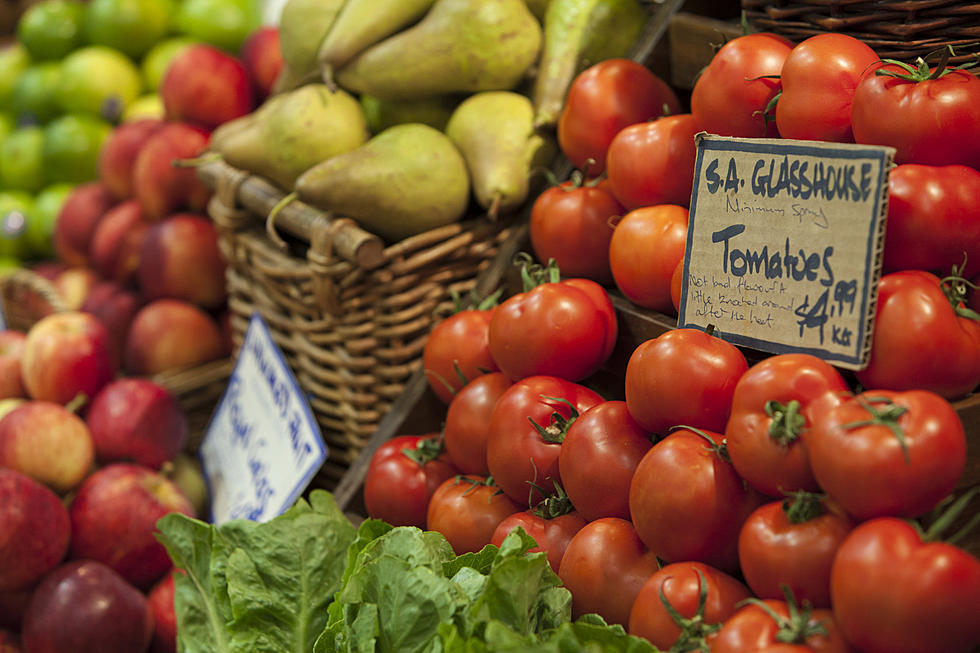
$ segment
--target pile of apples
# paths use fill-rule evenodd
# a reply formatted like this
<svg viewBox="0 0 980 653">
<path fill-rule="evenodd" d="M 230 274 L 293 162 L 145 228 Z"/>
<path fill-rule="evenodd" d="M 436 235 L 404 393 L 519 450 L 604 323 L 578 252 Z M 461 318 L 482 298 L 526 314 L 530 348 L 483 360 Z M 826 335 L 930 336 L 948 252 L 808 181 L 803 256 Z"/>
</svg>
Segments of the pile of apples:
<svg viewBox="0 0 980 653">
<path fill-rule="evenodd" d="M 172 564 L 165 549 L 155 540 L 156 520 L 171 512 L 204 516 L 207 491 L 199 468 L 183 451 L 188 434 L 187 419 L 174 395 L 148 378 L 117 377 L 109 331 L 91 314 L 75 311 L 51 314 L 37 322 L 27 333 L 0 331 L 0 651 L 43 653 L 69 650 L 69 641 L 83 649 L 139 653 L 146 650 L 175 652 Z M 16 648 L 18 631 L 22 648 Z"/>
</svg>

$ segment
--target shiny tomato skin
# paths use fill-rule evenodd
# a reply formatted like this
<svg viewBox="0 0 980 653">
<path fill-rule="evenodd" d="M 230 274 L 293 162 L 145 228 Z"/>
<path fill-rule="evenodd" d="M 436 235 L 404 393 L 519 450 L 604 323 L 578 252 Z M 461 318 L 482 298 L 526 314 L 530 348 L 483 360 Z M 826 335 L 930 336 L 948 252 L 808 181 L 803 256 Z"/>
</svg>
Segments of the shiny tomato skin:
<svg viewBox="0 0 980 653">
<path fill-rule="evenodd" d="M 672 427 L 680 425 L 692 426 L 722 433 L 729 418 L 732 398 L 737 381 L 748 368 L 744 355 L 730 343 L 697 329 L 682 328 L 672 330 L 640 344 L 631 355 L 627 365 L 625 380 L 625 399 L 630 413 L 645 431 L 657 434 L 666 434 Z"/>
<path fill-rule="evenodd" d="M 652 119 L 662 115 L 680 113 L 680 101 L 670 86 L 641 64 L 625 58 L 615 58 L 598 62 L 577 75 L 570 86 L 557 128 L 558 143 L 562 153 L 580 170 L 587 168 L 589 176 L 597 176 L 604 171 L 608 146 L 617 133 L 627 126 Z M 586 164 L 590 158 L 595 162 Z"/>
<path fill-rule="evenodd" d="M 784 597 L 782 585 L 789 587 L 798 601 L 808 600 L 816 608 L 830 608 L 830 570 L 838 548 L 853 526 L 852 521 L 838 510 L 827 510 L 819 515 L 799 523 L 791 521 L 782 501 L 775 501 L 759 507 L 747 518 L 740 531 L 738 548 L 740 567 L 744 579 L 757 597 L 765 599 L 780 599 Z"/>
<path fill-rule="evenodd" d="M 485 475 L 489 473 L 486 460 L 486 452 L 490 417 L 498 399 L 513 382 L 500 371 L 478 376 L 460 390 L 453 399 L 447 410 L 443 433 L 446 451 L 451 461 L 461 473 Z"/>
<path fill-rule="evenodd" d="M 864 71 L 880 59 L 873 49 L 861 40 L 845 34 L 824 32 L 806 39 L 794 47 L 784 61 L 781 71 L 781 93 L 776 108 L 776 124 L 782 138 L 852 143 L 854 139 L 851 127 L 851 105 L 855 89 Z"/>
<path fill-rule="evenodd" d="M 806 439 L 812 470 L 821 488 L 850 515 L 860 520 L 886 516 L 915 517 L 925 514 L 956 487 L 966 464 L 967 444 L 963 426 L 958 415 L 948 401 L 931 392 L 920 390 L 905 391 L 869 390 L 829 410 L 815 421 Z M 897 420 L 897 427 L 903 432 L 905 447 L 888 425 L 865 423 L 874 416 L 868 407 L 881 411 L 888 408 L 889 402 L 893 407 L 906 410 Z"/>
<path fill-rule="evenodd" d="M 627 625 L 635 598 L 643 585 L 658 568 L 656 556 L 644 546 L 629 520 L 611 517 L 591 521 L 575 534 L 566 548 L 558 573 L 564 585 L 572 594 L 572 616 L 576 619 L 586 613 L 598 613 L 610 624 Z"/>
<path fill-rule="evenodd" d="M 613 277 L 619 289 L 633 304 L 659 312 L 668 313 L 672 310 L 671 291 L 671 281 L 678 262 L 683 260 L 686 246 L 688 226 L 688 210 L 680 205 L 664 204 L 635 209 L 627 213 L 616 226 L 609 245 L 609 258 Z"/>
<path fill-rule="evenodd" d="M 604 285 L 611 285 L 613 281 L 609 263 L 609 245 L 613 232 L 612 222 L 626 211 L 609 190 L 608 180 L 594 185 L 575 185 L 569 182 L 549 188 L 540 194 L 533 204 L 529 221 L 529 233 L 533 251 L 539 261 L 555 260 L 564 275 L 589 279 Z"/>
<path fill-rule="evenodd" d="M 441 484 L 432 495 L 427 514 L 427 528 L 442 534 L 450 544 L 457 555 L 469 552 L 477 552 L 489 543 L 495 529 L 504 518 L 521 510 L 520 506 L 500 491 L 499 487 L 486 484 L 486 478 L 476 475 L 466 475 L 448 479 Z"/>
<path fill-rule="evenodd" d="M 968 278 L 980 273 L 980 195 L 980 171 L 964 165 L 932 166 L 913 164 L 903 164 L 895 167 L 889 172 L 887 225 L 883 259 L 883 269 L 885 273 L 909 269 L 927 270 L 945 277 L 956 266 L 966 265 L 961 274 Z"/>
<path fill-rule="evenodd" d="M 654 573 L 639 591 L 631 611 L 628 630 L 630 634 L 645 638 L 659 648 L 667 650 L 672 647 L 682 632 L 663 604 L 660 593 L 678 613 L 688 620 L 697 614 L 702 578 L 706 586 L 706 600 L 703 613 L 704 624 L 720 624 L 735 612 L 737 604 L 751 596 L 749 589 L 739 580 L 712 566 L 696 562 L 679 562 L 666 565 Z"/>
<path fill-rule="evenodd" d="M 864 387 L 895 390 L 922 389 L 934 392 L 948 399 L 955 399 L 966 395 L 980 383 L 980 323 L 968 317 L 958 316 L 940 286 L 940 279 L 925 271 L 907 270 L 881 276 L 878 287 L 878 295 L 870 356 L 866 367 L 855 374 Z"/>
<path fill-rule="evenodd" d="M 721 629 L 707 638 L 711 653 L 753 653 L 777 643 L 776 635 L 779 630 L 778 624 L 764 609 L 757 605 L 750 604 L 741 608 L 724 622 Z M 807 638 L 805 642 L 793 642 L 807 645 L 814 651 L 820 653 L 858 653 L 844 637 L 834 619 L 834 615 L 830 610 L 817 609 L 812 611 L 808 623 L 820 623 L 827 632 L 827 635 L 814 635 Z M 763 601 L 767 607 L 784 619 L 789 616 L 789 610 L 785 601 L 767 599 Z"/>
<path fill-rule="evenodd" d="M 637 123 L 624 128 L 614 136 L 607 152 L 606 169 L 610 186 L 615 196 L 624 207 L 630 210 L 646 206 L 673 204 L 689 207 L 691 199 L 696 151 L 694 137 L 701 129 L 690 113 L 665 116 L 653 121 Z"/>
<path fill-rule="evenodd" d="M 500 522 L 491 538 L 491 543 L 499 547 L 508 534 L 519 526 L 537 542 L 537 546 L 531 548 L 528 552 L 545 551 L 550 567 L 557 573 L 563 556 L 572 537 L 588 522 L 575 511 L 549 519 L 539 516 L 529 510 L 510 515 Z"/>
<path fill-rule="evenodd" d="M 881 63 L 866 70 L 855 91 L 852 106 L 852 127 L 856 143 L 888 146 L 896 148 L 895 163 L 914 163 L 938 166 L 960 164 L 980 169 L 980 78 L 966 70 L 952 71 L 937 79 L 915 82 L 877 74 L 878 70 L 905 73 L 895 64 Z"/>
<path fill-rule="evenodd" d="M 849 386 L 837 370 L 827 362 L 812 355 L 792 353 L 772 356 L 753 365 L 741 376 L 734 390 L 731 413 L 725 431 L 729 454 L 737 472 L 756 489 L 769 496 L 780 497 L 786 492 L 801 490 L 814 492 L 819 489 L 811 471 L 804 441 L 806 431 L 817 414 L 842 401 L 851 395 Z M 787 425 L 787 419 L 775 420 L 764 409 L 771 400 L 783 407 L 797 401 L 802 422 L 795 426 Z M 771 432 L 774 422 L 779 429 L 776 435 Z"/>
<path fill-rule="evenodd" d="M 489 350 L 499 369 L 515 380 L 538 375 L 547 375 L 577 381 L 597 371 L 611 353 L 617 330 L 616 315 L 606 291 L 598 283 L 585 279 L 568 279 L 563 281 L 542 284 L 528 291 L 514 295 L 497 307 L 489 324 Z"/>
<path fill-rule="evenodd" d="M 493 311 L 472 309 L 455 313 L 435 325 L 427 339 L 423 351 L 423 363 L 429 385 L 433 391 L 444 403 L 448 404 L 454 395 L 464 384 L 455 368 L 454 363 L 469 381 L 488 371 L 497 371 L 497 366 L 490 353 L 488 341 L 489 325 Z"/>
<path fill-rule="evenodd" d="M 434 440 L 438 438 L 438 433 L 423 435 L 409 435 L 395 436 L 380 446 L 373 454 L 365 475 L 363 491 L 365 506 L 370 517 L 383 520 L 395 526 L 414 526 L 425 529 L 428 505 L 432 495 L 442 482 L 456 475 L 458 471 L 445 453 L 421 466 L 403 453 L 403 449 L 415 449 L 421 440 Z"/>
<path fill-rule="evenodd" d="M 546 428 L 552 423 L 555 413 L 565 420 L 572 419 L 571 405 L 580 414 L 603 401 L 601 396 L 586 387 L 556 377 L 536 376 L 523 379 L 515 383 L 499 398 L 491 416 L 487 450 L 487 462 L 491 475 L 503 491 L 526 510 L 545 497 L 529 484 L 533 482 L 547 493 L 554 492 L 554 483 L 562 481 L 558 464 L 561 442 L 546 442 L 531 422 Z"/>
<path fill-rule="evenodd" d="M 764 502 L 764 498 L 740 479 L 732 466 L 710 443 L 720 444 L 721 434 L 704 431 L 711 441 L 688 429 L 678 429 L 651 448 L 637 466 L 630 487 L 629 502 L 632 521 L 640 539 L 665 562 L 697 561 L 712 565 L 728 573 L 738 569 L 737 543 L 741 527 L 751 512 Z"/>
<path fill-rule="evenodd" d="M 633 473 L 640 460 L 652 446 L 651 439 L 630 416 L 623 401 L 608 401 L 596 405 L 584 412 L 570 427 L 560 449 L 558 464 L 563 487 L 580 515 L 589 520 L 610 517 L 629 518 L 629 488 Z"/>
<path fill-rule="evenodd" d="M 780 75 L 783 63 L 793 47 L 793 43 L 782 36 L 762 32 L 738 37 L 727 42 L 715 55 L 695 83 L 691 98 L 691 112 L 702 129 L 712 134 L 753 138 L 778 137 L 775 121 L 767 123 L 763 115 L 769 103 L 780 90 L 780 80 L 767 77 Z"/>
<path fill-rule="evenodd" d="M 904 520 L 886 517 L 870 520 L 858 525 L 840 547 L 831 572 L 831 597 L 836 620 L 844 634 L 864 653 L 968 653 L 980 642 L 980 622 L 977 618 L 977 607 L 980 603 L 980 560 L 961 549 L 943 542 L 924 542 L 913 526 Z"/>
</svg>

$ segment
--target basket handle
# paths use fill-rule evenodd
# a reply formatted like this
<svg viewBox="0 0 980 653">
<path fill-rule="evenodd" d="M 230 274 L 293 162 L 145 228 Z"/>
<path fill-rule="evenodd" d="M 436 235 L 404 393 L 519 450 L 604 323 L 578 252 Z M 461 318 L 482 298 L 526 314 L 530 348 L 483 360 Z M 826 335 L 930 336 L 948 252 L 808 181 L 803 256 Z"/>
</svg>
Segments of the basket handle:
<svg viewBox="0 0 980 653">
<path fill-rule="evenodd" d="M 362 229 L 352 220 L 338 219 L 297 199 L 280 207 L 274 223 L 277 228 L 312 245 L 316 234 L 336 224 L 336 229 L 332 229 L 332 253 L 362 269 L 374 269 L 384 262 L 384 244 L 378 236 Z M 237 185 L 237 199 L 239 204 L 257 216 L 267 216 L 284 198 L 284 193 L 270 182 L 256 175 L 249 175 Z M 241 172 L 221 160 L 202 163 L 197 169 L 198 177 L 212 189 L 218 187 L 222 180 Z"/>
</svg>

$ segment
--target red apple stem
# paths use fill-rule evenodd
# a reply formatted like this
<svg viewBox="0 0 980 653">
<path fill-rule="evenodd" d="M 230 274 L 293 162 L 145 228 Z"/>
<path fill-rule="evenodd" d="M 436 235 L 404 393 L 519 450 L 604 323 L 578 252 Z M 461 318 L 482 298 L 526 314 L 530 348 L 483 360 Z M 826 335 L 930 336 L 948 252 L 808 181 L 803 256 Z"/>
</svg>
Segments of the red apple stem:
<svg viewBox="0 0 980 653">
<path fill-rule="evenodd" d="M 87 403 L 88 399 L 87 395 L 84 393 L 78 393 L 72 400 L 65 405 L 65 409 L 73 414 L 77 414 L 78 410 Z"/>
</svg>

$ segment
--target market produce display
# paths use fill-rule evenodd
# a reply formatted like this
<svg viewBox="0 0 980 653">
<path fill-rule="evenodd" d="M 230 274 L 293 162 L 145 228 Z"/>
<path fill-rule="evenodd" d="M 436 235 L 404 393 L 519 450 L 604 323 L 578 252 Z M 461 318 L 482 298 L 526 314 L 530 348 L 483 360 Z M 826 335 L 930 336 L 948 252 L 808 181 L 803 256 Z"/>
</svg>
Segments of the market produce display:
<svg viewBox="0 0 980 653">
<path fill-rule="evenodd" d="M 980 381 L 980 214 L 980 80 L 970 66 L 949 66 L 949 51 L 916 63 L 881 60 L 870 44 L 838 32 L 796 42 L 775 33 L 748 33 L 719 46 L 687 94 L 628 56 L 652 10 L 636 0 L 286 0 L 278 27 L 259 27 L 254 5 L 244 0 L 44 0 L 23 16 L 15 44 L 0 52 L 0 190 L 0 254 L 49 280 L 66 305 L 22 331 L 0 331 L 0 650 L 4 653 L 235 651 L 511 651 L 972 653 L 980 648 L 976 428 L 962 417 Z M 526 219 L 525 238 L 495 294 L 463 296 L 420 337 L 406 327 L 404 339 L 419 344 L 432 424 L 394 436 L 356 461 L 364 515 L 316 488 L 271 520 L 208 523 L 207 487 L 193 456 L 188 416 L 159 376 L 233 356 L 242 309 L 230 258 L 228 188 L 210 183 L 204 167 L 216 161 L 270 183 L 281 199 L 264 217 L 268 252 L 299 252 L 292 283 L 267 300 L 299 307 L 309 294 L 329 308 L 315 328 L 298 307 L 296 319 L 326 342 L 337 319 L 366 358 L 384 347 L 331 311 L 372 272 L 355 266 L 338 281 L 322 271 L 349 264 L 332 246 L 344 229 L 357 230 L 392 251 L 414 238 L 455 226 L 471 244 L 470 217 L 495 225 Z M 897 150 L 887 183 L 888 209 L 868 364 L 851 372 L 805 352 L 768 354 L 734 346 L 713 329 L 676 328 L 690 221 L 697 133 L 884 146 Z M 304 239 L 276 222 L 292 202 L 321 211 L 329 228 Z M 536 193 L 533 180 L 557 153 L 577 169 Z M 801 193 L 803 178 L 773 175 L 767 183 Z M 388 316 L 418 306 L 357 305 Z M 638 339 L 637 314 L 663 327 Z M 827 319 L 818 303 L 806 319 Z"/>
</svg>

